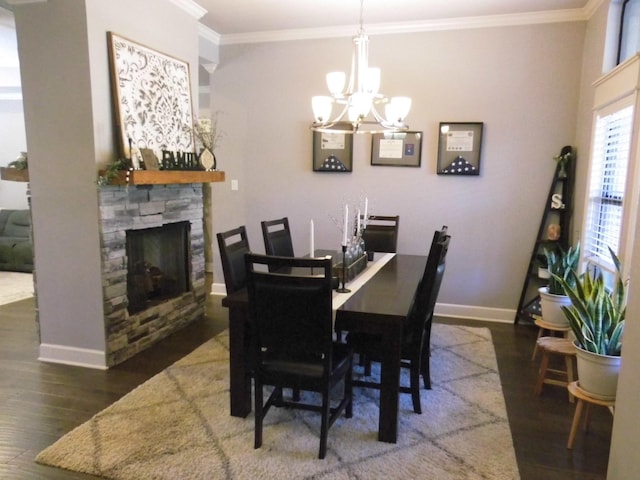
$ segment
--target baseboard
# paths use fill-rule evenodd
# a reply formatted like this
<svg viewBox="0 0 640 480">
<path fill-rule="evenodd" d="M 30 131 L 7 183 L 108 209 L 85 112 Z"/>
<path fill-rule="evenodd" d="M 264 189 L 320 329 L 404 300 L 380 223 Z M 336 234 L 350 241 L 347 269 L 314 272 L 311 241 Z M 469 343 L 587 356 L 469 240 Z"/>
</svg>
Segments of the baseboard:
<svg viewBox="0 0 640 480">
<path fill-rule="evenodd" d="M 43 362 L 60 364 L 104 370 L 108 369 L 105 359 L 105 352 L 97 350 L 85 349 L 60 345 L 48 344 L 41 344 L 40 347 L 38 360 Z"/>
<path fill-rule="evenodd" d="M 217 283 L 212 283 L 210 295 L 217 295 L 226 296 L 226 289 L 225 284 Z"/>
<path fill-rule="evenodd" d="M 503 323 L 513 323 L 517 312 L 513 309 L 508 309 L 461 305 L 437 303 L 435 309 L 435 315 L 443 317 L 468 319 L 472 320 L 487 321 Z M 220 283 L 212 283 L 211 294 L 225 296 L 226 292 L 225 285 Z"/>
<path fill-rule="evenodd" d="M 513 323 L 517 312 L 513 309 L 507 309 L 488 307 L 473 306 L 449 304 L 437 303 L 435 309 L 434 314 L 438 316 L 454 318 L 461 318 L 473 320 L 497 322 L 502 323 Z"/>
</svg>

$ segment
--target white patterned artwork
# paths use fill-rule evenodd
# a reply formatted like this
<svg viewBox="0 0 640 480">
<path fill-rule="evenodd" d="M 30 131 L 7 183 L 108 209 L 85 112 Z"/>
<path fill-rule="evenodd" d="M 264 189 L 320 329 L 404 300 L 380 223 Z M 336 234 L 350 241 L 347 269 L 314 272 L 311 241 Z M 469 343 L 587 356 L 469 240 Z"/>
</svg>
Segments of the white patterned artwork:
<svg viewBox="0 0 640 480">
<path fill-rule="evenodd" d="M 131 148 L 144 148 L 177 152 L 194 152 L 193 121 L 189 67 L 188 63 L 156 51 L 112 33 L 108 31 L 108 37 L 112 88 L 121 155 L 125 158 L 131 158 Z"/>
</svg>

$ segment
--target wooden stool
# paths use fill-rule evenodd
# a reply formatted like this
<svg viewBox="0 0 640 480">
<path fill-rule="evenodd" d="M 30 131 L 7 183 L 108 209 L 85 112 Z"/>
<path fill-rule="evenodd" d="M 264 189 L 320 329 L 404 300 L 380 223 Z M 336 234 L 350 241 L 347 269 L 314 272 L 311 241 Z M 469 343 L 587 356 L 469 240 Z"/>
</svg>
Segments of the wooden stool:
<svg viewBox="0 0 640 480">
<path fill-rule="evenodd" d="M 607 407 L 613 414 L 615 407 L 615 400 L 601 400 L 593 397 L 579 387 L 577 381 L 572 381 L 567 387 L 569 392 L 578 399 L 575 412 L 573 419 L 568 441 L 567 446 L 568 449 L 572 449 L 578 426 L 585 402 L 587 407 L 585 412 L 584 429 L 585 433 L 588 429 L 589 417 L 589 409 L 591 404 Z"/>
<path fill-rule="evenodd" d="M 570 329 L 568 325 L 563 327 L 552 324 L 546 323 L 543 319 L 539 318 L 534 321 L 535 325 L 539 327 L 538 335 L 537 336 L 538 339 L 548 332 L 550 336 L 557 336 L 566 338 Z M 537 341 L 533 351 L 532 358 L 532 362 L 536 358 L 538 351 L 539 347 Z"/>
<path fill-rule="evenodd" d="M 539 396 L 542 390 L 543 384 L 548 384 L 566 387 L 567 385 L 575 380 L 574 369 L 574 359 L 576 355 L 575 348 L 570 339 L 550 336 L 542 336 L 537 339 L 536 344 L 538 348 L 542 351 L 542 357 L 538 377 L 534 391 L 535 395 Z M 553 368 L 549 368 L 549 362 L 551 355 L 560 355 L 565 359 L 566 370 L 561 370 Z M 562 377 L 562 379 L 550 378 L 546 378 L 549 373 Z M 570 391 L 569 396 L 570 403 L 575 401 Z"/>
</svg>

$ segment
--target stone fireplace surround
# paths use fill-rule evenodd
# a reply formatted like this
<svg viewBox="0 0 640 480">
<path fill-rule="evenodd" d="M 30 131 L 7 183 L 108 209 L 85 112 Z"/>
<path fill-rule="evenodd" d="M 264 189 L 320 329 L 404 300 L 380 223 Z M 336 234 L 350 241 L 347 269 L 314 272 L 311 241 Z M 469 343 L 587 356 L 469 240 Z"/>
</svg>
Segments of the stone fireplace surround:
<svg viewBox="0 0 640 480">
<path fill-rule="evenodd" d="M 106 340 L 105 362 L 109 368 L 128 359 L 190 323 L 204 316 L 205 293 L 205 265 L 203 184 L 172 184 L 170 185 L 104 186 L 100 189 L 99 202 L 101 225 L 101 239 L 104 313 Z M 177 297 L 132 315 L 127 312 L 127 276 L 126 231 L 156 227 L 188 220 L 190 224 L 191 290 Z"/>
</svg>

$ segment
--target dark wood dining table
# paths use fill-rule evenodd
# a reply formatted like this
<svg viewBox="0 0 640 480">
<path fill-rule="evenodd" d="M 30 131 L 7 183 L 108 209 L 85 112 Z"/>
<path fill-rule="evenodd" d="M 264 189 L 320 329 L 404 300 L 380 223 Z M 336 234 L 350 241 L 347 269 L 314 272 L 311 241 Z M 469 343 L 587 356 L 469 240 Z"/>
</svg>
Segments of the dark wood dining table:
<svg viewBox="0 0 640 480">
<path fill-rule="evenodd" d="M 385 442 L 396 443 L 398 433 L 398 419 L 401 343 L 404 321 L 411 304 L 416 287 L 422 275 L 427 257 L 423 256 L 398 254 L 394 256 L 336 310 L 335 330 L 345 332 L 354 331 L 384 335 L 386 349 L 381 354 L 381 379 L 378 439 Z M 222 305 L 229 308 L 230 372 L 230 411 L 232 416 L 246 417 L 251 411 L 250 338 L 250 326 L 248 316 L 248 299 L 246 290 L 243 289 L 223 298 Z"/>
</svg>

